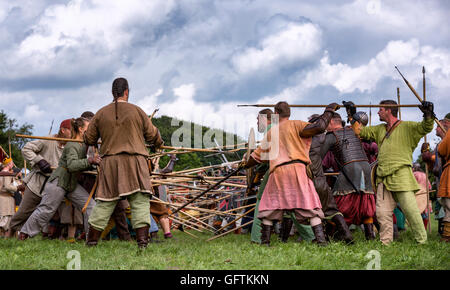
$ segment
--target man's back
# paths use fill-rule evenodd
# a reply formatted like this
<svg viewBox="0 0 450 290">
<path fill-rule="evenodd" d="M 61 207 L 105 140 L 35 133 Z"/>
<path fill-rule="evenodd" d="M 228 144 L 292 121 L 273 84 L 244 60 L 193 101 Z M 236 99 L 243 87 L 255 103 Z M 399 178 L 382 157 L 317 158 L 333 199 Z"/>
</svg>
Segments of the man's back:
<svg viewBox="0 0 450 290">
<path fill-rule="evenodd" d="M 122 153 L 137 154 L 147 156 L 148 152 L 145 146 L 145 141 L 152 143 L 162 143 L 157 128 L 153 125 L 144 111 L 137 106 L 126 102 L 117 102 L 118 118 L 116 119 L 114 102 L 100 109 L 93 118 L 85 135 L 86 140 L 91 146 L 97 142 L 98 138 L 102 138 L 102 144 L 100 150 L 101 155 L 114 155 Z"/>
</svg>

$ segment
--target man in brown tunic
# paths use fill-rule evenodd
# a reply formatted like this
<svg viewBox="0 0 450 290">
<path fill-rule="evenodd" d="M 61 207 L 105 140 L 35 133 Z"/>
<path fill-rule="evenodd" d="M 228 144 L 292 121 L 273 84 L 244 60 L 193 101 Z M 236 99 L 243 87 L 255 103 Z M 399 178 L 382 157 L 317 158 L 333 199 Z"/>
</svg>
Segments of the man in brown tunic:
<svg viewBox="0 0 450 290">
<path fill-rule="evenodd" d="M 89 229 L 87 241 L 87 245 L 96 245 L 101 233 L 106 226 L 117 203 L 121 198 L 127 198 L 131 207 L 132 225 L 136 232 L 136 237 L 139 248 L 145 248 L 149 241 L 150 214 L 149 207 L 149 198 L 152 190 L 147 160 L 148 153 L 145 142 L 158 149 L 163 143 L 159 131 L 151 122 L 147 114 L 138 106 L 128 103 L 129 89 L 127 80 L 123 78 L 114 79 L 112 87 L 112 93 L 114 97 L 114 102 L 100 109 L 93 118 L 84 136 L 85 143 L 89 145 L 96 145 L 100 137 L 102 142 L 100 152 L 102 159 L 99 170 L 96 197 L 97 203 L 89 219 Z"/>
</svg>

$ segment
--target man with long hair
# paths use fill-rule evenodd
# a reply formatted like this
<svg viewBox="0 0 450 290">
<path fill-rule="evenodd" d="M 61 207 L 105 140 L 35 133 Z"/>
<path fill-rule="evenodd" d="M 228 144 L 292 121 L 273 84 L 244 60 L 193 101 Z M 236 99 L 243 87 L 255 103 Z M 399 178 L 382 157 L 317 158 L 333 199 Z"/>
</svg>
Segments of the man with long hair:
<svg viewBox="0 0 450 290">
<path fill-rule="evenodd" d="M 90 226 L 86 244 L 95 247 L 102 232 L 105 228 L 118 201 L 123 198 L 127 198 L 130 205 L 132 218 L 132 226 L 135 231 L 138 247 L 142 249 L 147 247 L 149 241 L 150 215 L 149 206 L 152 189 L 147 159 L 149 155 L 145 142 L 157 149 L 163 144 L 159 131 L 152 123 L 149 117 L 141 108 L 128 102 L 129 96 L 129 90 L 128 81 L 124 78 L 116 78 L 112 85 L 112 93 L 114 101 L 100 109 L 93 118 L 84 136 L 85 143 L 89 145 L 96 145 L 100 137 L 102 141 L 100 152 L 102 159 L 99 170 L 96 197 L 97 203 L 89 219 Z"/>
</svg>

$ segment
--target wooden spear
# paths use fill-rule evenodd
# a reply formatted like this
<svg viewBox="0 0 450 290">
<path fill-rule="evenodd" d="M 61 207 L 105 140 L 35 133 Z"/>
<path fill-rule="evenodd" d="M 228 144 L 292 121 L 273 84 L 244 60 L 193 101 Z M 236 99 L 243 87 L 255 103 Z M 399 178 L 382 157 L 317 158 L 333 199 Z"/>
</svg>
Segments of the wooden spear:
<svg viewBox="0 0 450 290">
<path fill-rule="evenodd" d="M 19 134 L 14 135 L 19 138 L 36 139 L 55 141 L 68 142 L 73 142 L 84 143 L 84 141 L 83 140 L 79 140 L 67 138 L 52 137 L 46 136 L 35 136 Z M 186 150 L 194 152 L 201 152 L 222 153 L 231 154 L 235 152 L 223 151 L 213 150 L 209 149 L 197 148 L 177 147 L 169 146 L 162 146 L 159 148 L 163 149 L 174 150 Z"/>
<path fill-rule="evenodd" d="M 398 103 L 400 106 L 400 90 L 398 86 L 397 88 L 397 95 Z M 401 119 L 401 110 L 399 106 L 398 110 L 399 116 L 400 121 Z"/>
<path fill-rule="evenodd" d="M 186 212 L 183 212 L 183 214 L 188 216 L 193 219 L 199 222 L 208 227 L 210 227 L 214 229 L 215 231 L 215 228 L 210 225 L 206 223 L 205 223 L 197 218 L 193 216 Z M 153 198 L 155 198 L 157 200 L 162 201 L 162 200 L 154 196 Z M 169 206 L 176 207 L 172 205 L 171 205 Z"/>
<path fill-rule="evenodd" d="M 373 105 L 372 104 L 368 105 L 355 105 L 355 107 L 368 108 L 392 107 L 417 107 L 420 105 L 412 104 L 397 105 L 393 104 L 377 104 Z M 317 105 L 297 104 L 290 104 L 289 107 L 300 108 L 324 108 L 328 106 L 329 105 Z M 275 107 L 275 104 L 244 104 L 242 105 L 236 105 L 239 107 Z"/>
<path fill-rule="evenodd" d="M 426 165 L 425 163 L 426 184 L 426 190 L 427 196 L 426 194 L 427 199 L 426 210 L 428 217 L 429 221 L 427 225 L 428 227 L 429 232 L 431 235 L 431 218 L 429 210 L 429 189 L 428 185 L 429 181 L 428 173 L 429 175 L 427 163 Z M 424 65 L 422 69 L 423 79 L 423 100 L 426 101 L 426 84 L 425 73 L 425 69 Z M 425 135 L 424 138 L 424 142 L 427 143 L 427 135 Z"/>
<path fill-rule="evenodd" d="M 237 172 L 243 168 L 239 167 L 238 168 L 232 171 L 228 174 L 222 179 L 217 182 L 206 190 L 201 193 L 195 197 L 190 201 L 185 204 L 181 207 L 176 210 L 171 214 L 173 214 L 179 211 L 185 207 L 207 193 L 208 192 L 212 190 L 218 186 L 223 182 L 228 179 L 233 175 L 237 173 Z"/>
<path fill-rule="evenodd" d="M 183 225 L 192 229 L 199 232 L 203 233 L 204 232 L 196 228 L 195 227 L 188 224 L 184 222 L 179 220 L 180 219 L 174 218 L 176 217 L 169 216 L 169 219 L 173 220 L 173 221 Z"/>
<path fill-rule="evenodd" d="M 416 91 L 412 86 L 406 79 L 399 70 L 397 66 L 395 66 L 396 69 L 399 73 L 403 79 L 404 81 L 416 97 L 422 104 L 423 101 L 421 97 L 420 97 Z M 445 129 L 436 117 L 434 119 L 437 124 L 441 129 L 445 134 L 446 132 L 446 130 Z"/>
<path fill-rule="evenodd" d="M 190 206 L 187 206 L 184 208 L 189 209 L 196 210 L 202 212 L 218 215 L 233 215 L 237 216 L 238 214 L 229 213 L 225 213 L 221 211 L 214 210 L 202 208 Z M 181 206 L 181 204 L 175 203 L 171 203 L 154 200 L 153 202 L 155 202 L 163 204 L 177 206 Z"/>
<path fill-rule="evenodd" d="M 180 171 L 174 171 L 175 174 L 186 173 L 193 173 L 198 171 L 202 171 L 206 169 L 217 168 L 225 167 L 227 165 L 221 164 L 216 164 L 218 165 L 213 165 L 202 167 L 190 169 L 188 169 Z M 242 162 L 238 160 L 238 161 L 229 162 L 230 165 L 235 164 L 240 162 Z"/>
<path fill-rule="evenodd" d="M 231 232 L 235 231 L 248 225 L 254 222 L 252 221 L 254 220 L 252 220 L 248 222 L 243 225 L 240 226 L 240 227 L 232 229 L 232 230 L 226 232 L 221 234 L 208 239 L 207 241 L 210 241 L 223 236 L 229 234 Z"/>
<path fill-rule="evenodd" d="M 236 218 L 232 221 L 230 222 L 226 225 L 216 231 L 216 232 L 220 233 L 222 230 L 235 223 L 246 215 L 255 210 L 256 207 L 253 207 L 253 208 L 244 213 Z"/>
<path fill-rule="evenodd" d="M 152 120 L 152 119 L 156 113 L 158 110 L 159 112 L 159 108 L 157 108 L 157 110 L 156 108 L 150 117 L 150 120 Z"/>
</svg>

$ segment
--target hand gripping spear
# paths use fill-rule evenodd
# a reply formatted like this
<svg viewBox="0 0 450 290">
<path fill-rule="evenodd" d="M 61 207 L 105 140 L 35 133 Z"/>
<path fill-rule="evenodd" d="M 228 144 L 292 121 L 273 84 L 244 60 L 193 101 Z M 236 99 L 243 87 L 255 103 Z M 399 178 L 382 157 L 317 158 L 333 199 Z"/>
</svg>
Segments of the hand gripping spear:
<svg viewBox="0 0 450 290">
<path fill-rule="evenodd" d="M 429 181 L 428 173 L 428 166 L 429 165 L 425 164 L 426 184 L 426 191 L 427 199 L 426 210 L 428 217 L 429 221 L 430 220 L 429 201 L 429 189 L 428 185 Z M 424 65 L 422 69 L 423 79 L 423 100 L 426 101 L 426 86 L 425 73 L 425 69 Z M 428 228 L 430 235 L 431 233 L 431 223 L 428 223 Z M 427 143 L 427 137 L 425 134 L 424 138 L 424 142 Z"/>
<path fill-rule="evenodd" d="M 397 66 L 395 66 L 396 69 L 399 73 L 407 85 L 413 93 L 421 103 L 424 101 L 418 94 L 414 88 L 412 86 L 406 79 L 399 70 Z M 441 129 L 445 134 L 446 132 L 446 130 L 445 129 L 436 117 L 434 117 L 434 119 L 437 124 Z"/>
<path fill-rule="evenodd" d="M 201 193 L 191 200 L 180 207 L 173 211 L 171 215 L 173 215 L 193 202 L 215 188 L 223 182 L 244 168 L 245 165 L 242 163 L 240 163 L 237 169 L 236 169 L 232 171 L 223 178 Z M 255 134 L 253 128 L 251 128 L 249 136 L 247 152 L 246 157 L 246 161 L 248 161 L 250 157 L 250 151 L 255 145 Z"/>
</svg>

